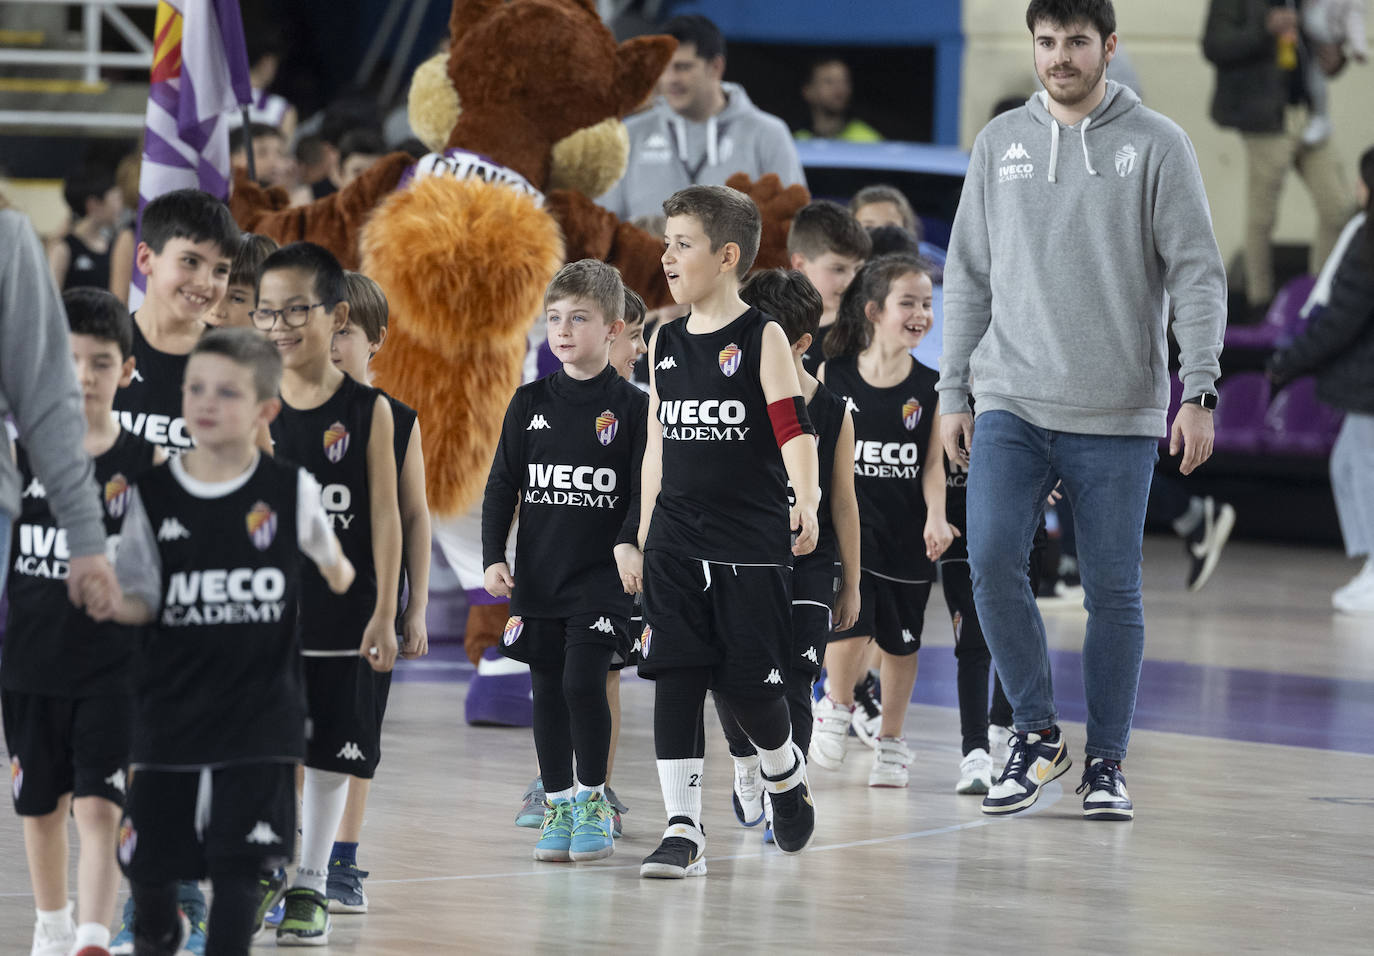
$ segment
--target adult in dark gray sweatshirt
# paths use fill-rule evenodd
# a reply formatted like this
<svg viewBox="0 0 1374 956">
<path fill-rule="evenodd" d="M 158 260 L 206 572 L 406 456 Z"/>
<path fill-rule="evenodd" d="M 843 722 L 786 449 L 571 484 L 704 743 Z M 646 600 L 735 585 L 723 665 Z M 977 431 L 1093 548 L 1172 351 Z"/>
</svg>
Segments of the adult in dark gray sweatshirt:
<svg viewBox="0 0 1374 956">
<path fill-rule="evenodd" d="M 0 417 L 12 413 L 22 442 L 40 479 L 21 493 L 45 495 L 65 535 L 69 557 L 68 594 L 77 606 L 117 593 L 118 585 L 105 554 L 105 538 L 92 461 L 82 448 L 85 422 L 69 344 L 66 316 L 40 243 L 26 218 L 0 201 Z M 0 551 L 5 557 L 0 569 L 0 587 L 9 565 L 9 540 L 13 520 L 20 508 L 19 473 L 8 451 L 0 457 Z"/>
<path fill-rule="evenodd" d="M 1126 752 L 1144 646 L 1140 567 L 1144 514 L 1170 393 L 1165 321 L 1172 304 L 1186 401 L 1173 426 L 1172 444 L 1186 475 L 1210 456 L 1215 388 L 1226 313 L 1226 281 L 1193 148 L 1182 130 L 1104 74 L 1115 47 L 1115 13 L 1109 0 L 1033 0 L 1027 13 L 1038 73 L 1046 88 L 1021 108 L 995 118 L 976 139 L 946 263 L 944 346 L 939 384 L 943 441 L 951 460 L 969 461 L 967 538 L 979 615 L 1020 731 L 1005 772 L 983 803 L 987 813 L 1011 813 L 1031 806 L 1045 783 L 1069 769 L 1070 759 L 1057 723 L 1044 630 L 1024 569 L 1046 496 L 1060 479 L 1073 504 L 1088 618 L 1082 661 L 1088 707 L 1084 814 L 1093 819 L 1129 820 L 1134 812 L 1119 765 Z M 970 391 L 976 397 L 977 429 L 968 408 Z"/>
</svg>

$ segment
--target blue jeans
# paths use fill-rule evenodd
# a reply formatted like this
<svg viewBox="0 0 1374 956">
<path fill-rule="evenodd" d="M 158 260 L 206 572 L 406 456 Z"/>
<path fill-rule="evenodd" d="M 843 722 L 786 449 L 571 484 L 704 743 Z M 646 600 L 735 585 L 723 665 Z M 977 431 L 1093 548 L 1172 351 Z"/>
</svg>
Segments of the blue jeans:
<svg viewBox="0 0 1374 956">
<path fill-rule="evenodd" d="M 1117 760 L 1125 758 L 1143 656 L 1144 630 L 1140 572 L 1144 518 L 1157 450 L 1156 437 L 1106 436 L 1050 431 L 999 409 L 977 416 L 968 482 L 968 547 L 978 614 L 1008 699 L 1012 702 L 1017 730 L 1035 732 L 1055 725 L 1057 718 L 1044 625 L 1026 576 L 1032 539 L 1049 492 L 1060 479 L 1074 510 L 1081 577 L 1089 613 L 1082 664 L 1087 714 L 1087 754 Z"/>
</svg>

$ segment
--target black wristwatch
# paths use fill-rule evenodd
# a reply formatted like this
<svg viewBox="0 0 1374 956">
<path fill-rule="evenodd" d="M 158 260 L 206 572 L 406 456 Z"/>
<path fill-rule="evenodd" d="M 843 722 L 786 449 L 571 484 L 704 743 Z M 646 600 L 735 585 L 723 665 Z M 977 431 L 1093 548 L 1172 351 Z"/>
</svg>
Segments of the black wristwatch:
<svg viewBox="0 0 1374 956">
<path fill-rule="evenodd" d="M 1183 404 L 1196 404 L 1207 410 L 1214 410 L 1217 405 L 1218 395 L 1213 392 L 1202 392 L 1195 396 L 1183 400 Z"/>
</svg>

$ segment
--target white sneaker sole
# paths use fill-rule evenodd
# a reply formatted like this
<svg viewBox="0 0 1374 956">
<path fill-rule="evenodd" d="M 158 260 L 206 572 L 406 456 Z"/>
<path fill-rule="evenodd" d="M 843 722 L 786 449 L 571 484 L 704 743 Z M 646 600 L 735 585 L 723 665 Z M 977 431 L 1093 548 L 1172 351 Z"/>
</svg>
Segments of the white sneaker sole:
<svg viewBox="0 0 1374 956">
<path fill-rule="evenodd" d="M 707 865 L 703 856 L 685 868 L 661 863 L 642 863 L 640 870 L 640 878 L 655 879 L 681 879 L 692 877 L 705 876 L 707 872 Z"/>
<path fill-rule="evenodd" d="M 1212 531 L 1211 539 L 1208 543 L 1208 552 L 1197 580 L 1189 588 L 1190 592 L 1199 591 L 1210 579 L 1219 561 L 1222 552 L 1235 526 L 1236 516 L 1235 508 L 1227 503 L 1218 511 Z"/>
<path fill-rule="evenodd" d="M 328 907 L 328 912 L 332 914 L 355 915 L 366 914 L 368 911 L 368 903 L 366 900 L 360 904 L 346 904 L 341 901 L 330 899 Z"/>
<path fill-rule="evenodd" d="M 976 778 L 971 780 L 960 780 L 956 787 L 956 793 L 965 795 L 972 794 L 979 795 L 988 793 L 990 789 L 990 780 L 984 780 L 980 778 Z"/>
<path fill-rule="evenodd" d="M 981 809 L 985 815 L 1006 815 L 1027 809 L 1037 801 L 1040 794 L 1049 783 L 1058 778 L 1068 771 L 1072 765 L 1072 759 L 1066 759 L 1058 771 L 1039 783 L 1035 789 L 1027 794 L 1019 801 L 1015 803 L 996 806 L 989 806 L 985 801 Z"/>
<path fill-rule="evenodd" d="M 1084 808 L 1083 815 L 1086 820 L 1127 822 L 1133 819 L 1133 808 L 1104 807 Z"/>
</svg>

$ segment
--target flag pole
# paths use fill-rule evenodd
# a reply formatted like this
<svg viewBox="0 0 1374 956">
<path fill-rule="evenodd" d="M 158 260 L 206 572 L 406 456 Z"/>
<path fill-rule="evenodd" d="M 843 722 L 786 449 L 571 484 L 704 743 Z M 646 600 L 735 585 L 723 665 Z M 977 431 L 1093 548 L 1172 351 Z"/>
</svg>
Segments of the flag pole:
<svg viewBox="0 0 1374 956">
<path fill-rule="evenodd" d="M 256 169 L 251 128 L 250 109 L 248 105 L 241 106 L 243 137 L 248 176 L 255 184 L 258 180 Z"/>
</svg>

